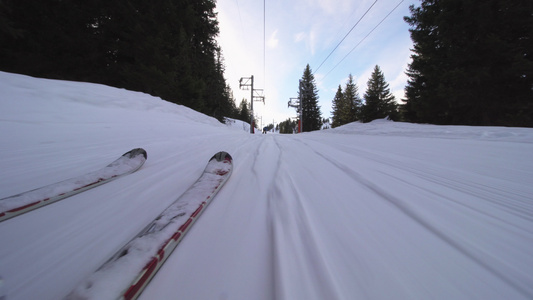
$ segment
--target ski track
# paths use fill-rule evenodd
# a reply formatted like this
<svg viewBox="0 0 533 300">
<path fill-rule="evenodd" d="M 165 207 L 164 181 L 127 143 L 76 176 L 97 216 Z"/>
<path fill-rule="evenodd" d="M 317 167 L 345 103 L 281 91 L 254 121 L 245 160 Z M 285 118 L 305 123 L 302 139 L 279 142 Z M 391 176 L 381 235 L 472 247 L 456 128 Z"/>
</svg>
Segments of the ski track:
<svg viewBox="0 0 533 300">
<path fill-rule="evenodd" d="M 450 246 L 467 257 L 469 261 L 477 264 L 513 288 L 526 298 L 533 298 L 533 288 L 523 283 L 528 281 L 530 274 L 511 268 L 490 253 L 482 253 L 490 248 L 484 249 L 457 235 L 452 232 L 446 230 L 433 220 L 428 219 L 414 209 L 407 199 L 401 199 L 394 196 L 384 189 L 386 180 L 375 180 L 382 183 L 379 187 L 358 172 L 348 167 L 345 159 L 342 163 L 331 156 L 335 149 L 322 152 L 315 150 L 313 152 L 328 161 L 356 182 L 372 191 L 383 200 L 388 202 L 417 223 Z M 458 199 L 467 199 L 471 196 L 496 205 L 518 218 L 523 218 L 531 223 L 531 205 L 530 200 L 533 195 L 525 195 L 470 181 L 467 175 L 454 172 L 452 177 L 445 177 L 437 174 L 449 174 L 449 172 L 438 172 L 434 174 L 421 167 L 413 168 L 416 164 L 410 163 L 407 168 L 405 162 L 401 163 L 389 159 L 390 156 L 384 156 L 357 149 L 350 149 L 361 158 L 389 167 L 394 167 L 427 181 L 462 194 Z M 484 214 L 493 220 L 487 220 L 500 226 L 504 223 L 518 229 L 518 234 L 529 239 L 533 239 L 531 228 L 521 227 L 496 217 Z M 474 210 L 474 208 L 447 197 L 448 201 L 460 204 Z M 310 147 L 308 143 L 300 141 L 310 149 L 316 149 L 317 144 Z M 416 187 L 429 186 L 427 183 Z M 516 201 L 508 197 L 515 196 Z M 476 209 L 476 213 L 484 213 Z M 443 190 L 437 187 L 436 191 Z M 516 234 L 516 230 L 510 232 Z M 381 173 L 387 176 L 392 175 Z"/>
<path fill-rule="evenodd" d="M 90 211 L 84 216 L 62 220 L 73 225 L 75 231 L 64 231 L 64 223 L 56 221 L 53 230 L 43 235 L 33 227 L 21 226 L 30 215 L 14 218 L 3 233 L 16 231 L 9 225 L 28 229 L 28 239 L 16 240 L 22 252 L 7 254 L 4 259 L 18 261 L 21 257 L 33 257 L 35 264 L 28 278 L 13 277 L 18 282 L 10 287 L 14 299 L 31 298 L 32 291 L 52 288 L 53 292 L 43 294 L 43 299 L 56 299 L 70 292 L 69 288 L 87 276 L 180 195 L 200 173 L 207 157 L 216 149 L 227 150 L 234 158 L 235 168 L 230 179 L 145 290 L 139 299 L 166 299 L 178 296 L 187 299 L 346 299 L 355 294 L 370 299 L 431 297 L 435 299 L 459 298 L 498 299 L 502 295 L 511 295 L 516 299 L 531 299 L 531 275 L 509 263 L 510 256 L 515 255 L 529 264 L 530 257 L 523 248 L 513 249 L 489 241 L 493 237 L 517 236 L 524 241 L 533 238 L 531 227 L 531 207 L 526 194 L 516 193 L 504 186 L 479 184 L 468 179 L 468 174 L 437 164 L 416 164 L 406 157 L 366 151 L 358 147 L 331 147 L 328 143 L 315 140 L 315 136 L 267 136 L 229 135 L 224 139 L 214 137 L 216 146 L 195 138 L 200 147 L 192 163 L 181 160 L 191 151 L 182 142 L 171 152 L 159 152 L 173 145 L 165 141 L 147 145 L 149 159 L 142 169 L 122 180 L 134 183 L 146 181 L 174 187 L 161 194 L 157 186 L 141 185 L 131 191 L 110 184 L 34 212 L 45 215 L 60 207 L 84 208 Z M 110 198 L 134 200 L 140 207 L 120 213 L 115 209 L 93 220 L 87 218 L 106 207 L 89 198 L 106 194 Z M 431 203 L 463 225 L 494 230 L 496 235 L 485 232 L 478 237 L 472 235 L 476 230 L 461 232 L 443 216 L 424 210 Z M 37 260 L 40 243 L 46 248 L 52 243 L 80 250 L 65 259 L 51 253 Z M 80 233 L 82 227 L 99 227 L 98 221 L 113 215 L 119 223 L 130 225 L 110 232 L 105 224 L 88 235 Z M 425 195 L 428 202 L 396 197 L 390 192 L 402 185 L 402 194 Z M 157 192 L 161 196 L 155 208 L 139 199 Z M 70 280 L 62 274 L 72 263 L 78 270 Z M 110 239 L 115 242 L 103 248 L 97 241 Z M 322 184 L 323 190 L 305 188 L 309 185 Z M 38 280 L 48 276 L 59 276 L 61 280 Z M 38 282 L 26 293 L 24 286 L 34 281 Z M 129 217 L 133 212 L 143 217 L 135 220 Z M 215 274 L 204 274 L 202 269 L 215 270 Z M 84 239 L 67 240 L 81 234 Z M 349 188 L 332 189 L 332 184 Z M 192 174 L 183 178 L 178 171 Z M 467 220 L 470 215 L 476 216 L 472 223 Z M 90 262 L 81 264 L 82 258 L 89 258 Z M 484 274 L 481 279 L 472 274 Z M 198 288 L 199 281 L 206 288 Z"/>
<path fill-rule="evenodd" d="M 302 138 L 279 136 L 268 136 L 261 139 L 252 136 L 253 145 L 237 155 L 250 170 L 234 176 L 226 189 L 235 184 L 239 186 L 253 182 L 252 186 L 247 188 L 255 191 L 253 200 L 261 203 L 263 217 L 268 224 L 261 236 L 268 239 L 269 248 L 262 248 L 258 259 L 264 259 L 266 268 L 271 270 L 270 277 L 260 290 L 256 290 L 256 295 L 269 295 L 264 298 L 287 299 L 302 297 L 309 299 L 344 299 L 346 295 L 361 294 L 371 299 L 376 298 L 422 296 L 412 291 L 420 284 L 411 278 L 403 279 L 397 274 L 413 272 L 432 276 L 418 279 L 427 284 L 428 295 L 444 299 L 472 285 L 485 289 L 486 293 L 468 296 L 476 298 L 498 298 L 500 288 L 509 289 L 514 296 L 529 298 L 530 292 L 529 287 L 520 283 L 529 281 L 528 275 L 507 267 L 503 261 L 495 260 L 494 254 L 484 252 L 484 245 L 475 245 L 464 237 L 444 228 L 440 224 L 422 217 L 423 211 L 417 211 L 406 202 L 391 195 L 386 189 L 375 185 L 358 172 L 323 153 L 336 153 L 333 149 L 318 151 L 319 145 L 308 145 L 309 141 Z M 320 195 L 307 195 L 305 185 L 327 180 L 317 166 L 328 168 L 332 165 L 339 170 L 338 178 L 343 177 L 346 185 L 359 186 L 392 206 L 398 221 L 419 224 L 414 225 L 422 238 L 433 241 L 427 250 L 433 254 L 425 254 L 412 245 L 405 245 L 405 241 L 384 242 L 362 231 L 352 230 L 353 236 L 366 236 L 360 241 L 375 241 L 370 245 L 401 247 L 418 254 L 421 265 L 414 268 L 406 265 L 397 270 L 390 270 L 385 261 L 398 259 L 398 255 L 386 249 L 379 250 L 369 246 L 360 245 L 356 250 L 348 241 L 350 237 L 338 236 L 335 215 L 353 204 L 347 203 L 355 197 L 342 195 L 329 200 L 341 203 L 330 203 L 325 207 L 317 205 L 317 201 L 327 201 L 330 190 Z M 424 172 L 426 165 L 415 168 L 368 152 L 363 155 L 357 152 L 351 155 L 352 159 L 368 161 L 401 170 L 399 174 L 378 174 L 401 179 L 402 174 L 415 174 L 420 178 L 467 195 L 490 196 L 490 192 L 484 195 L 482 187 L 456 180 L 448 184 L 445 177 L 440 181 L 431 178 L 432 173 Z M 456 276 L 461 264 L 469 265 L 471 269 L 484 269 L 488 277 L 482 280 L 466 277 Z M 382 208 L 362 202 L 357 209 L 370 209 L 367 213 L 377 215 Z M 515 227 L 525 238 L 532 237 L 529 230 L 514 224 L 507 224 Z M 457 263 L 445 265 L 436 262 L 442 255 Z M 440 188 L 429 188 L 430 194 L 436 195 L 448 193 Z M 207 299 L 217 295 L 206 293 L 196 292 L 196 296 Z M 487 222 L 496 222 L 499 227 L 503 221 L 487 215 Z M 340 266 L 335 256 L 344 256 L 346 266 Z M 375 282 L 377 278 L 387 279 L 387 287 Z M 244 227 L 252 222 L 249 216 L 242 221 Z M 484 280 L 499 282 L 494 288 L 489 285 Z M 401 238 L 409 238 L 391 229 L 390 237 L 398 233 Z M 304 163 L 302 157 L 308 158 L 313 157 L 313 162 Z M 289 169 L 285 166 L 305 166 L 305 168 Z M 179 273 L 162 275 L 165 279 L 172 275 L 180 276 Z M 158 294 L 146 293 L 146 299 Z M 469 209 L 481 214 L 473 205 Z M 231 295 L 222 293 L 223 297 L 230 299 Z M 375 231 L 381 226 L 364 224 L 368 227 L 376 226 Z M 390 225 L 397 226 L 390 221 L 382 220 Z M 227 210 L 219 215 L 229 216 Z M 210 286 L 224 286 L 212 282 Z M 458 203 L 455 199 L 448 198 L 451 202 Z M 525 254 L 515 251 L 520 257 Z M 327 209 L 317 211 L 317 207 Z M 414 186 L 420 188 L 421 182 Z M 440 170 L 431 168 L 435 173 Z M 234 189 L 230 193 L 239 193 Z M 363 221 L 354 223 L 361 225 Z M 429 267 L 421 266 L 428 263 Z"/>
<path fill-rule="evenodd" d="M 294 181 L 291 171 L 286 168 L 282 162 L 286 162 L 291 159 L 286 157 L 290 150 L 284 147 L 275 139 L 276 146 L 280 152 L 275 174 L 276 184 L 270 187 L 268 199 L 271 217 L 272 240 L 274 255 L 277 259 L 275 263 L 277 267 L 276 274 L 276 299 L 292 299 L 302 296 L 306 299 L 340 299 L 341 297 L 332 272 L 327 263 L 326 255 L 320 247 L 321 243 L 313 227 L 312 217 L 305 205 L 306 196 L 301 194 L 299 187 Z"/>
<path fill-rule="evenodd" d="M 262 150 L 265 142 L 261 137 L 246 136 L 233 144 L 233 146 L 227 151 L 233 155 L 234 167 L 232 177 L 198 220 L 139 299 L 167 299 L 179 295 L 185 299 L 273 299 L 273 282 L 272 261 L 265 209 L 265 204 L 262 200 L 266 190 L 261 178 L 274 178 L 261 171 L 262 165 L 269 162 Z M 198 269 L 206 265 L 216 265 L 216 276 L 207 276 Z M 198 282 L 202 282 L 206 289 L 197 289 Z M 234 295 L 234 290 L 240 290 L 239 294 Z M 228 277 L 228 272 L 236 274 Z M 264 159 L 257 159 L 258 154 Z"/>
</svg>

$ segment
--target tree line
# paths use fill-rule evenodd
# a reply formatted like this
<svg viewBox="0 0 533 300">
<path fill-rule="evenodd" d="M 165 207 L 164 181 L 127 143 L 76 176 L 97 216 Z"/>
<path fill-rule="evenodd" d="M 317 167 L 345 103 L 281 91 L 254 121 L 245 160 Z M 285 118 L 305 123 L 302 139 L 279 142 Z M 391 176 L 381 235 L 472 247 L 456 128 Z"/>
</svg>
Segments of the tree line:
<svg viewBox="0 0 533 300">
<path fill-rule="evenodd" d="M 399 120 L 398 104 L 396 103 L 395 98 L 390 91 L 389 84 L 385 81 L 385 77 L 379 66 L 376 65 L 367 84 L 367 88 L 362 98 L 360 97 L 357 85 L 353 80 L 352 74 L 350 74 L 343 90 L 340 84 L 332 102 L 332 127 L 337 127 L 354 121 L 369 122 L 376 119 L 388 118 L 392 120 Z"/>
<path fill-rule="evenodd" d="M 393 120 L 448 125 L 516 126 L 533 127 L 533 0 L 422 0 L 420 7 L 410 6 L 411 15 L 403 18 L 411 26 L 410 33 L 414 45 L 411 56 L 412 60 L 406 71 L 409 79 L 405 91 L 406 98 L 399 105 L 395 100 L 380 68 L 376 64 L 363 97 L 359 97 L 358 88 L 350 74 L 343 89 L 340 85 L 332 102 L 332 128 L 355 121 L 368 122 L 375 119 L 388 117 Z M 307 84 L 302 97 L 304 114 L 304 131 L 318 130 L 320 116 L 314 79 L 307 65 L 301 80 Z"/>
<path fill-rule="evenodd" d="M 398 104 L 395 102 L 395 98 L 390 91 L 389 85 L 386 81 L 383 73 L 377 64 L 367 84 L 367 89 L 362 99 L 359 95 L 358 88 L 351 74 L 350 74 L 343 90 L 340 84 L 332 103 L 332 121 L 331 126 L 335 127 L 356 121 L 369 122 L 376 119 L 388 117 L 393 120 L 399 120 Z M 305 132 L 321 129 L 322 125 L 328 121 L 321 118 L 320 106 L 318 104 L 318 91 L 314 77 L 308 63 L 305 68 L 302 77 L 300 81 L 298 95 L 301 102 L 302 116 L 302 131 Z M 280 133 L 293 133 L 298 123 L 289 119 L 280 124 Z"/>
<path fill-rule="evenodd" d="M 184 105 L 221 120 L 226 116 L 232 116 L 237 112 L 231 91 L 224 78 L 224 63 L 220 48 L 215 39 L 219 31 L 215 10 L 216 0 L 146 0 L 112 1 L 101 0 L 87 1 L 70 1 L 52 0 L 40 1 L 18 0 L 1 0 L 0 7 L 0 70 L 48 78 L 92 82 L 148 93 L 172 102 Z"/>
<path fill-rule="evenodd" d="M 533 127 L 533 0 L 424 0 L 419 7 L 410 6 L 411 15 L 404 18 L 411 27 L 410 32 L 414 44 L 412 59 L 407 71 L 409 80 L 405 90 L 406 98 L 401 109 L 404 120 L 412 122 L 442 124 L 508 126 L 518 126 Z"/>
<path fill-rule="evenodd" d="M 48 78 L 93 82 L 148 93 L 172 102 L 184 105 L 221 120 L 225 117 L 246 119 L 241 107 L 236 107 L 232 92 L 224 78 L 224 59 L 215 39 L 219 32 L 217 17 L 215 12 L 216 0 L 134 0 L 124 1 L 0 0 L 0 70 Z M 533 127 L 533 0 L 422 0 L 420 6 L 410 5 L 410 15 L 403 18 L 411 26 L 410 33 L 413 41 L 412 60 L 406 71 L 409 79 L 405 91 L 406 97 L 399 106 L 391 96 L 381 71 L 377 65 L 362 98 L 358 94 L 358 89 L 351 75 L 343 89 L 340 85 L 333 101 L 333 127 L 359 120 L 364 122 L 388 116 L 393 119 L 418 123 L 513 126 Z M 321 125 L 321 115 L 314 76 L 307 64 L 302 77 L 302 87 L 297 90 L 302 101 L 303 131 L 318 130 Z"/>
</svg>

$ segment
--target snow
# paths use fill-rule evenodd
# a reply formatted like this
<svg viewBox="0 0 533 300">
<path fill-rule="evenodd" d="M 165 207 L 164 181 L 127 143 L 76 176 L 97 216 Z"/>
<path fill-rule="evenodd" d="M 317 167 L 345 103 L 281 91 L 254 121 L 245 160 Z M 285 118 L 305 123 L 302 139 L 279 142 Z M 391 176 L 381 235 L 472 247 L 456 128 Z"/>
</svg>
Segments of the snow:
<svg viewBox="0 0 533 300">
<path fill-rule="evenodd" d="M 229 118 L 225 118 L 224 122 L 230 130 L 231 129 L 239 131 L 243 131 L 247 133 L 251 132 L 250 131 L 250 124 L 237 119 Z M 255 127 L 254 134 L 262 134 L 262 131 L 256 128 Z"/>
<path fill-rule="evenodd" d="M 232 154 L 234 166 L 233 174 L 144 291 L 140 299 L 408 299 L 533 299 L 533 129 L 519 128 L 420 125 L 379 120 L 367 124 L 353 123 L 334 129 L 295 135 L 251 135 L 241 128 L 231 128 L 195 111 L 148 95 L 95 84 L 40 79 L 0 72 L 0 199 L 99 169 L 130 149 L 141 147 L 148 152 L 148 160 L 138 171 L 101 186 L 0 223 L 0 274 L 6 299 L 62 299 L 87 278 L 182 194 L 198 178 L 210 157 L 219 150 Z"/>
</svg>

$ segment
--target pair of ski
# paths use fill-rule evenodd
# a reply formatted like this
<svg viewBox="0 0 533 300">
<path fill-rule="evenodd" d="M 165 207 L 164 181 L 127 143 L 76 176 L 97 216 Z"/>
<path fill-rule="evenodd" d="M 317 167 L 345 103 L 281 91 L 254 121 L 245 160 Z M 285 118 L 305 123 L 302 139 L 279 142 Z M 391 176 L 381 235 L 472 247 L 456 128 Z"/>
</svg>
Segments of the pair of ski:
<svg viewBox="0 0 533 300">
<path fill-rule="evenodd" d="M 223 151 L 217 153 L 211 158 L 202 174 L 192 186 L 105 263 L 70 293 L 65 299 L 136 299 L 142 292 L 147 285 L 200 215 L 229 178 L 233 170 L 232 158 L 228 153 Z M 121 157 L 101 170 L 55 184 L 0 200 L 0 204 L 5 200 L 9 200 L 9 205 L 14 207 L 4 211 L 0 210 L 0 216 L 9 218 L 73 195 L 136 171 L 143 165 L 147 157 L 146 153 L 143 149 L 137 148 L 126 153 Z M 15 199 L 19 199 L 18 206 L 14 205 Z M 36 195 L 47 195 L 39 199 Z M 57 193 L 51 196 L 52 191 Z M 71 187 L 66 190 L 66 186 Z"/>
</svg>

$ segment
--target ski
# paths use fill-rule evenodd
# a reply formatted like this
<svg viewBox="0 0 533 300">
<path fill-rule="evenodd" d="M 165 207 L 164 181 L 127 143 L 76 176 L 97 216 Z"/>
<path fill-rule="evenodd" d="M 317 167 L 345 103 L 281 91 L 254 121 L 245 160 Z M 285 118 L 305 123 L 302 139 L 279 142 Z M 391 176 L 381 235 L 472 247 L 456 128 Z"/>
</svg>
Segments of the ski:
<svg viewBox="0 0 533 300">
<path fill-rule="evenodd" d="M 136 299 L 141 293 L 191 227 L 229 178 L 233 168 L 232 158 L 227 152 L 218 152 L 209 161 L 205 169 L 197 181 L 158 216 L 89 277 L 85 280 L 68 295 L 65 299 Z"/>
<path fill-rule="evenodd" d="M 119 158 L 102 169 L 46 186 L 1 199 L 0 200 L 0 222 L 16 216 L 85 191 L 136 171 L 143 165 L 147 158 L 147 154 L 145 150 L 141 148 L 136 148 L 124 154 Z"/>
</svg>

